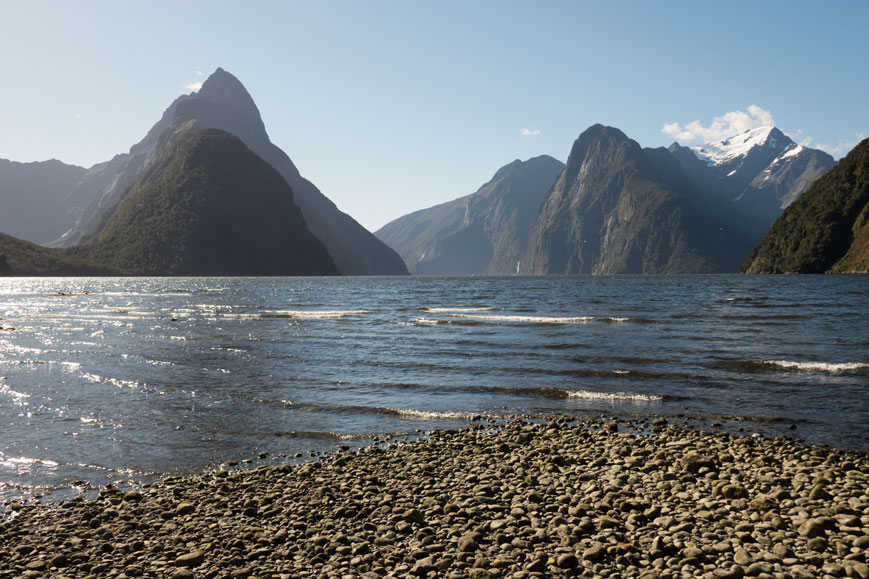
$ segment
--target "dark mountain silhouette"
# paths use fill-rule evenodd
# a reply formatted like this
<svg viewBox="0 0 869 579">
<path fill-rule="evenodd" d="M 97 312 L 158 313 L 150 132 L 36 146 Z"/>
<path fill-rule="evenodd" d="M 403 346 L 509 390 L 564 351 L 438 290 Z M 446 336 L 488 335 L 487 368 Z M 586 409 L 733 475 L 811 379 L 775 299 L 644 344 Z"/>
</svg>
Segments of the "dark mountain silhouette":
<svg viewBox="0 0 869 579">
<path fill-rule="evenodd" d="M 199 130 L 194 120 L 179 125 L 167 127 L 159 138 L 166 141 L 163 151 L 130 186 L 116 208 L 92 237 L 65 252 L 81 261 L 102 264 L 131 275 L 335 275 L 337 271 L 325 247 L 308 229 L 300 209 L 293 203 L 293 191 L 275 169 L 252 152 L 234 135 L 215 129 Z"/>
<path fill-rule="evenodd" d="M 530 226 L 538 207 L 563 167 L 562 163 L 548 156 L 540 156 L 524 162 L 517 160 L 499 169 L 490 181 L 473 194 L 404 216 L 386 225 L 374 234 L 397 251 L 414 274 L 479 275 L 499 275 L 514 274 L 526 249 Z"/>
<path fill-rule="evenodd" d="M 63 250 L 44 247 L 31 242 L 0 233 L 0 276 L 85 276 L 118 275 L 118 271 L 106 266 L 100 266 L 89 263 L 69 254 Z"/>
<path fill-rule="evenodd" d="M 841 272 L 869 272 L 869 138 L 859 144 L 829 172 L 819 179 L 778 218 L 760 244 L 751 252 L 742 265 L 743 272 L 752 273 L 808 273 Z"/>
</svg>

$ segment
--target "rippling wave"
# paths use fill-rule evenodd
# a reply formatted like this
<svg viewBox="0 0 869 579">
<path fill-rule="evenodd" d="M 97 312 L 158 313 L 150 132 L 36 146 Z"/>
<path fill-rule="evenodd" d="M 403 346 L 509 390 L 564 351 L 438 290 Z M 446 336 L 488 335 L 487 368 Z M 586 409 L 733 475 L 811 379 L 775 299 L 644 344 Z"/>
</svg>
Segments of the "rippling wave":
<svg viewBox="0 0 869 579">
<path fill-rule="evenodd" d="M 763 361 L 761 364 L 778 368 L 798 370 L 801 371 L 839 373 L 852 372 L 869 369 L 869 363 L 836 363 L 814 362 L 802 362 L 782 360 L 774 360 L 770 361 Z"/>
<path fill-rule="evenodd" d="M 480 312 L 491 311 L 495 308 L 489 307 L 420 307 L 417 311 L 432 313 L 448 313 L 453 314 L 457 313 Z"/>
<path fill-rule="evenodd" d="M 869 278 L 824 276 L 791 277 L 715 276 L 523 278 L 104 278 L 0 279 L 0 341 L 0 502 L 37 486 L 55 488 L 81 481 L 93 486 L 201 469 L 267 454 L 272 457 L 367 444 L 398 433 L 466 425 L 475 421 L 560 415 L 662 415 L 720 422 L 725 429 L 800 436 L 808 441 L 869 450 L 869 353 L 864 319 L 869 307 Z M 31 463 L 11 460 L 36 456 Z"/>
<path fill-rule="evenodd" d="M 729 369 L 742 372 L 764 373 L 785 370 L 790 370 L 799 372 L 836 374 L 853 373 L 869 370 L 869 363 L 847 362 L 834 363 L 830 362 L 806 362 L 783 360 L 745 360 L 743 361 L 730 361 L 722 362 L 721 365 Z"/>
<path fill-rule="evenodd" d="M 542 316 L 508 315 L 492 315 L 452 313 L 450 315 L 454 317 L 471 319 L 482 322 L 496 323 L 531 324 L 579 324 L 588 323 L 594 321 L 594 316 L 572 317 Z"/>
<path fill-rule="evenodd" d="M 627 392 L 603 392 L 580 390 L 568 392 L 568 397 L 590 400 L 630 401 L 631 402 L 660 402 L 664 400 L 664 395 L 655 395 Z"/>
</svg>

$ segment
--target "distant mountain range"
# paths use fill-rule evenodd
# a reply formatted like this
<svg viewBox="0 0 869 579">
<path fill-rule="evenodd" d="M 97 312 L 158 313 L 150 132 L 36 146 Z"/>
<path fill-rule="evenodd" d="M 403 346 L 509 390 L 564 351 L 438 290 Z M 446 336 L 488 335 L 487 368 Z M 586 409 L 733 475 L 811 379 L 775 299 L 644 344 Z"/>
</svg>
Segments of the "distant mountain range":
<svg viewBox="0 0 869 579">
<path fill-rule="evenodd" d="M 218 68 L 195 93 L 179 96 L 140 142 L 108 161 L 86 169 L 51 160 L 43 163 L 0 163 L 0 275 L 334 275 L 385 275 L 402 274 L 449 275 L 706 273 L 745 271 L 863 271 L 866 267 L 867 212 L 863 198 L 863 143 L 839 166 L 824 152 L 798 145 L 775 127 L 762 127 L 698 147 L 643 148 L 617 128 L 594 124 L 577 138 L 564 164 L 547 155 L 507 164 L 473 194 L 398 218 L 372 235 L 303 178 L 288 156 L 271 142 L 254 101 L 236 77 Z"/>
<path fill-rule="evenodd" d="M 0 232 L 37 243 L 49 243 L 64 234 L 79 216 L 81 208 L 70 198 L 70 194 L 87 173 L 86 169 L 53 160 L 43 162 L 21 163 L 0 159 Z"/>
<path fill-rule="evenodd" d="M 13 188 L 7 180 L 0 181 L 0 205 L 15 208 L 15 213 L 3 212 L 0 218 L 0 231 L 8 231 L 21 238 L 56 247 L 70 247 L 90 238 L 99 239 L 101 232 L 140 178 L 165 156 L 168 149 L 174 145 L 180 128 L 201 130 L 215 128 L 235 136 L 252 152 L 273 168 L 289 186 L 286 190 L 301 210 L 304 224 L 326 248 L 330 257 L 328 267 L 319 265 L 311 273 L 335 269 L 346 275 L 379 275 L 406 274 L 407 270 L 399 256 L 350 217 L 342 212 L 311 183 L 302 177 L 287 155 L 270 142 L 256 105 L 242 84 L 230 73 L 218 68 L 203 84 L 198 92 L 178 97 L 143 139 L 126 153 L 86 170 L 56 162 L 41 164 L 0 164 L 0 177 L 5 170 L 20 177 Z M 223 227 L 235 235 L 240 247 L 247 243 L 245 236 L 258 234 L 254 219 L 249 230 Z M 288 214 L 282 207 L 258 206 L 262 219 L 268 223 L 273 213 Z M 101 256 L 76 250 L 77 258 Z M 286 223 L 287 227 L 299 227 L 296 220 Z M 269 254 L 271 248 L 250 248 Z M 249 262 L 254 263 L 259 259 L 251 254 Z M 162 270 L 145 269 L 152 274 Z M 136 190 L 145 185 L 139 181 Z M 98 268 L 108 264 L 98 262 Z"/>
<path fill-rule="evenodd" d="M 798 145 L 774 127 L 763 127 L 735 137 L 691 149 L 674 143 L 669 149 L 644 149 L 616 128 L 595 125 L 579 135 L 564 166 L 547 157 L 515 162 L 500 169 L 493 179 L 471 195 L 402 217 L 377 230 L 376 235 L 398 251 L 414 274 L 575 274 L 735 272 L 747 252 L 758 243 L 776 216 L 836 162 L 828 154 Z"/>
<path fill-rule="evenodd" d="M 778 218 L 760 244 L 751 252 L 742 265 L 743 271 L 750 273 L 833 273 L 869 272 L 869 138 L 859 144 L 828 173 L 819 179 Z"/>
</svg>

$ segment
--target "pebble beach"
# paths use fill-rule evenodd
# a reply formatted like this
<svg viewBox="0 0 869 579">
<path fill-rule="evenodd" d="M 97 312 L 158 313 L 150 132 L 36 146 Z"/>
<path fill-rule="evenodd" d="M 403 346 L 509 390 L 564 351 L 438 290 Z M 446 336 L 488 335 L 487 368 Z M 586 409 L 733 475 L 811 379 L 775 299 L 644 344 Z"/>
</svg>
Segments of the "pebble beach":
<svg viewBox="0 0 869 579">
<path fill-rule="evenodd" d="M 264 466 L 244 471 L 221 470 L 165 480 L 133 490 L 103 489 L 95 499 L 80 498 L 52 504 L 13 504 L 0 517 L 0 578 L 56 577 L 160 578 L 431 577 L 637 577 L 768 578 L 851 577 L 869 579 L 869 459 L 865 453 L 808 445 L 789 438 L 769 438 L 685 429 L 659 418 L 633 422 L 576 421 L 560 417 L 546 422 L 515 421 L 433 433 L 423 438 L 336 452 L 299 465 Z"/>
</svg>

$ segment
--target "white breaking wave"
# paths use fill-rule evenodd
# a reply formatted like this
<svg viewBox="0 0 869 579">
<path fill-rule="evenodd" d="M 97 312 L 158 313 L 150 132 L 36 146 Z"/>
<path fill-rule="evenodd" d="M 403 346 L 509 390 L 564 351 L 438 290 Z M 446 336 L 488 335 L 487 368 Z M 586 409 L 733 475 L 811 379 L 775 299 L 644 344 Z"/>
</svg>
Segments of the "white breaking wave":
<svg viewBox="0 0 869 579">
<path fill-rule="evenodd" d="M 174 364 L 173 362 L 157 360 L 147 360 L 147 364 L 157 366 L 173 366 Z"/>
<path fill-rule="evenodd" d="M 115 378 L 105 377 L 92 373 L 85 373 L 80 376 L 89 382 L 109 384 L 121 388 L 136 388 L 140 385 L 138 381 L 128 380 L 123 380 Z"/>
<path fill-rule="evenodd" d="M 479 321 L 490 322 L 523 323 L 562 324 L 588 323 L 593 321 L 595 318 L 590 316 L 580 317 L 558 317 L 536 316 L 512 315 L 481 315 L 454 313 L 450 316 L 471 319 Z"/>
<path fill-rule="evenodd" d="M 36 348 L 31 348 L 17 345 L 5 340 L 0 340 L 0 353 L 5 354 L 41 354 L 46 351 Z"/>
<path fill-rule="evenodd" d="M 27 467 L 31 465 L 42 465 L 50 467 L 54 467 L 58 466 L 58 462 L 46 459 L 41 459 L 25 457 L 21 456 L 22 457 L 0 457 L 0 465 L 7 467 Z"/>
<path fill-rule="evenodd" d="M 782 360 L 762 361 L 762 363 L 768 365 L 788 369 L 804 371 L 813 371 L 835 373 L 851 372 L 865 369 L 869 369 L 869 364 L 865 363 L 835 363 L 813 362 L 801 362 Z"/>
<path fill-rule="evenodd" d="M 457 313 L 478 312 L 491 311 L 495 308 L 489 307 L 422 307 L 418 310 L 429 313 Z"/>
<path fill-rule="evenodd" d="M 659 402 L 663 400 L 663 396 L 626 392 L 601 392 L 582 390 L 568 391 L 569 398 L 577 398 L 587 400 L 631 401 L 636 402 Z"/>
<path fill-rule="evenodd" d="M 371 314 L 370 310 L 343 310 L 321 311 L 283 310 L 281 311 L 276 311 L 263 314 L 264 317 L 269 315 L 276 316 L 283 316 L 302 319 L 330 319 L 341 318 L 347 316 Z"/>
<path fill-rule="evenodd" d="M 387 408 L 386 412 L 408 418 L 427 420 L 456 419 L 463 420 L 468 420 L 482 416 L 490 416 L 484 413 L 475 413 L 451 411 L 432 411 L 413 409 Z"/>
<path fill-rule="evenodd" d="M 26 399 L 31 397 L 31 395 L 27 393 L 16 391 L 11 388 L 6 384 L 2 384 L 0 387 L 0 394 L 5 395 L 10 397 L 16 405 L 23 406 L 27 406 Z"/>
<path fill-rule="evenodd" d="M 323 319 L 338 319 L 346 316 L 370 314 L 372 312 L 368 310 L 268 310 L 258 313 L 234 313 L 216 310 L 204 313 L 215 319 L 256 320 L 260 319 L 281 318 L 304 319 L 310 320 Z"/>
</svg>

